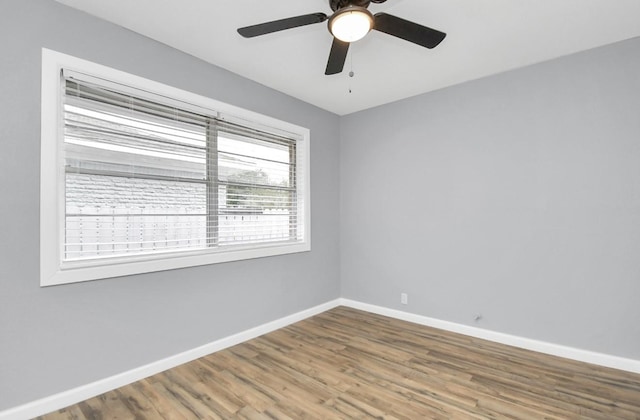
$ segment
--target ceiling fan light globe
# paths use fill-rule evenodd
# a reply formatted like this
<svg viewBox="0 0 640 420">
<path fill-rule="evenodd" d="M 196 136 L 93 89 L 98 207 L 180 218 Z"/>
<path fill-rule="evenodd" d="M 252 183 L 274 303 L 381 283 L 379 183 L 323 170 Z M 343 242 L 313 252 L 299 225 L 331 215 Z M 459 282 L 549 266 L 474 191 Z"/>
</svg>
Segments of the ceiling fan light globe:
<svg viewBox="0 0 640 420">
<path fill-rule="evenodd" d="M 329 30 L 333 36 L 342 41 L 351 43 L 362 39 L 372 29 L 374 21 L 370 12 L 365 8 L 354 6 L 350 6 L 336 12 L 329 20 Z"/>
</svg>

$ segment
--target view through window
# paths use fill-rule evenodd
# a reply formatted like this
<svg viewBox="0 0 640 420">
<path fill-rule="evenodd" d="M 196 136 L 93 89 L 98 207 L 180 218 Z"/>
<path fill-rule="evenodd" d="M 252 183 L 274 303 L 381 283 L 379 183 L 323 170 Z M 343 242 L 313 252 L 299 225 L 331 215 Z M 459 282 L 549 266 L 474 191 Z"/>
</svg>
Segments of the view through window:
<svg viewBox="0 0 640 420">
<path fill-rule="evenodd" d="M 65 197 L 66 208 L 65 229 L 65 261 L 244 244 L 297 240 L 296 159 L 295 141 L 175 108 L 70 79 L 66 80 L 64 107 Z"/>
</svg>

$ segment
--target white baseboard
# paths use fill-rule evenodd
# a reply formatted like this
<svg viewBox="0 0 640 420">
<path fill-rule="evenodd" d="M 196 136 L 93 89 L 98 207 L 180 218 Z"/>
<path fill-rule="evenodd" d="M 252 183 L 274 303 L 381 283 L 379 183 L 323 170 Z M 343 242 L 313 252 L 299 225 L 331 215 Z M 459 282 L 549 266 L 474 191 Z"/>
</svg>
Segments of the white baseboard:
<svg viewBox="0 0 640 420">
<path fill-rule="evenodd" d="M 538 352 L 574 360 L 636 373 L 640 373 L 640 360 L 629 359 L 575 348 L 517 336 L 432 318 L 342 298 L 338 300 L 341 305 L 402 320 L 474 337 L 504 344 Z"/>
<path fill-rule="evenodd" d="M 583 350 L 483 329 L 441 320 L 342 298 L 339 298 L 314 307 L 184 352 L 117 375 L 0 412 L 0 420 L 23 420 L 39 416 L 85 400 L 210 354 L 249 340 L 334 308 L 338 306 L 344 306 L 457 333 L 552 355 L 589 363 L 636 373 L 640 373 L 640 361 Z"/>
<path fill-rule="evenodd" d="M 340 298 L 247 330 L 161 360 L 82 386 L 0 412 L 0 420 L 21 420 L 28 419 L 49 413 L 148 377 L 166 370 L 268 333 L 334 308 L 340 305 Z"/>
</svg>

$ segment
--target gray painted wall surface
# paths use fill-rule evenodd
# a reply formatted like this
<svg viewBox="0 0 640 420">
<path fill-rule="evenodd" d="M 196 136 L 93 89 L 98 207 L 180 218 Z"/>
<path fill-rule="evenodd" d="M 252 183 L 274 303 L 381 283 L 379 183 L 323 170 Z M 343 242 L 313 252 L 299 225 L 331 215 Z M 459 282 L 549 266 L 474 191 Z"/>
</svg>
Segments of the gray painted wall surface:
<svg viewBox="0 0 640 420">
<path fill-rule="evenodd" d="M 455 322 L 599 352 L 640 360 L 640 61 L 640 38 L 487 78 L 341 118 L 341 280 L 343 297 Z M 400 305 L 400 292 L 409 293 L 409 305 Z M 484 316 L 477 324 L 473 322 L 476 312 Z"/>
<path fill-rule="evenodd" d="M 178 353 L 339 297 L 338 208 L 338 174 L 339 128 L 338 117 L 123 29 L 61 5 L 51 0 L 1 0 L 0 5 L 0 140 L 4 150 L 0 155 L 0 369 L 0 411 L 107 377 Z M 41 47 L 73 55 L 309 128 L 312 133 L 312 252 L 46 288 L 39 288 L 39 180 Z"/>
</svg>

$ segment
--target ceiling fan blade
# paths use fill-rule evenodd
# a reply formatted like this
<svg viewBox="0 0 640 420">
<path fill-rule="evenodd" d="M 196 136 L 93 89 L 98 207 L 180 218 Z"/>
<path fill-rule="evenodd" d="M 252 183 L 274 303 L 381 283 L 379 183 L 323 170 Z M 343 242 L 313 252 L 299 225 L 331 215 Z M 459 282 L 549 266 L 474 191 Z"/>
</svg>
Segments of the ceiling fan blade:
<svg viewBox="0 0 640 420">
<path fill-rule="evenodd" d="M 446 34 L 437 30 L 420 25 L 386 13 L 377 13 L 375 16 L 374 29 L 405 40 L 430 49 L 436 47 L 446 36 Z"/>
<path fill-rule="evenodd" d="M 237 30 L 239 34 L 246 38 L 254 37 L 297 27 L 323 22 L 328 18 L 326 14 L 322 13 L 314 13 L 269 22 L 240 28 Z"/>
<path fill-rule="evenodd" d="M 349 43 L 341 41 L 334 37 L 333 43 L 332 44 L 328 61 L 327 66 L 325 71 L 325 75 L 331 75 L 340 73 L 343 69 L 346 59 L 349 47 Z"/>
</svg>

